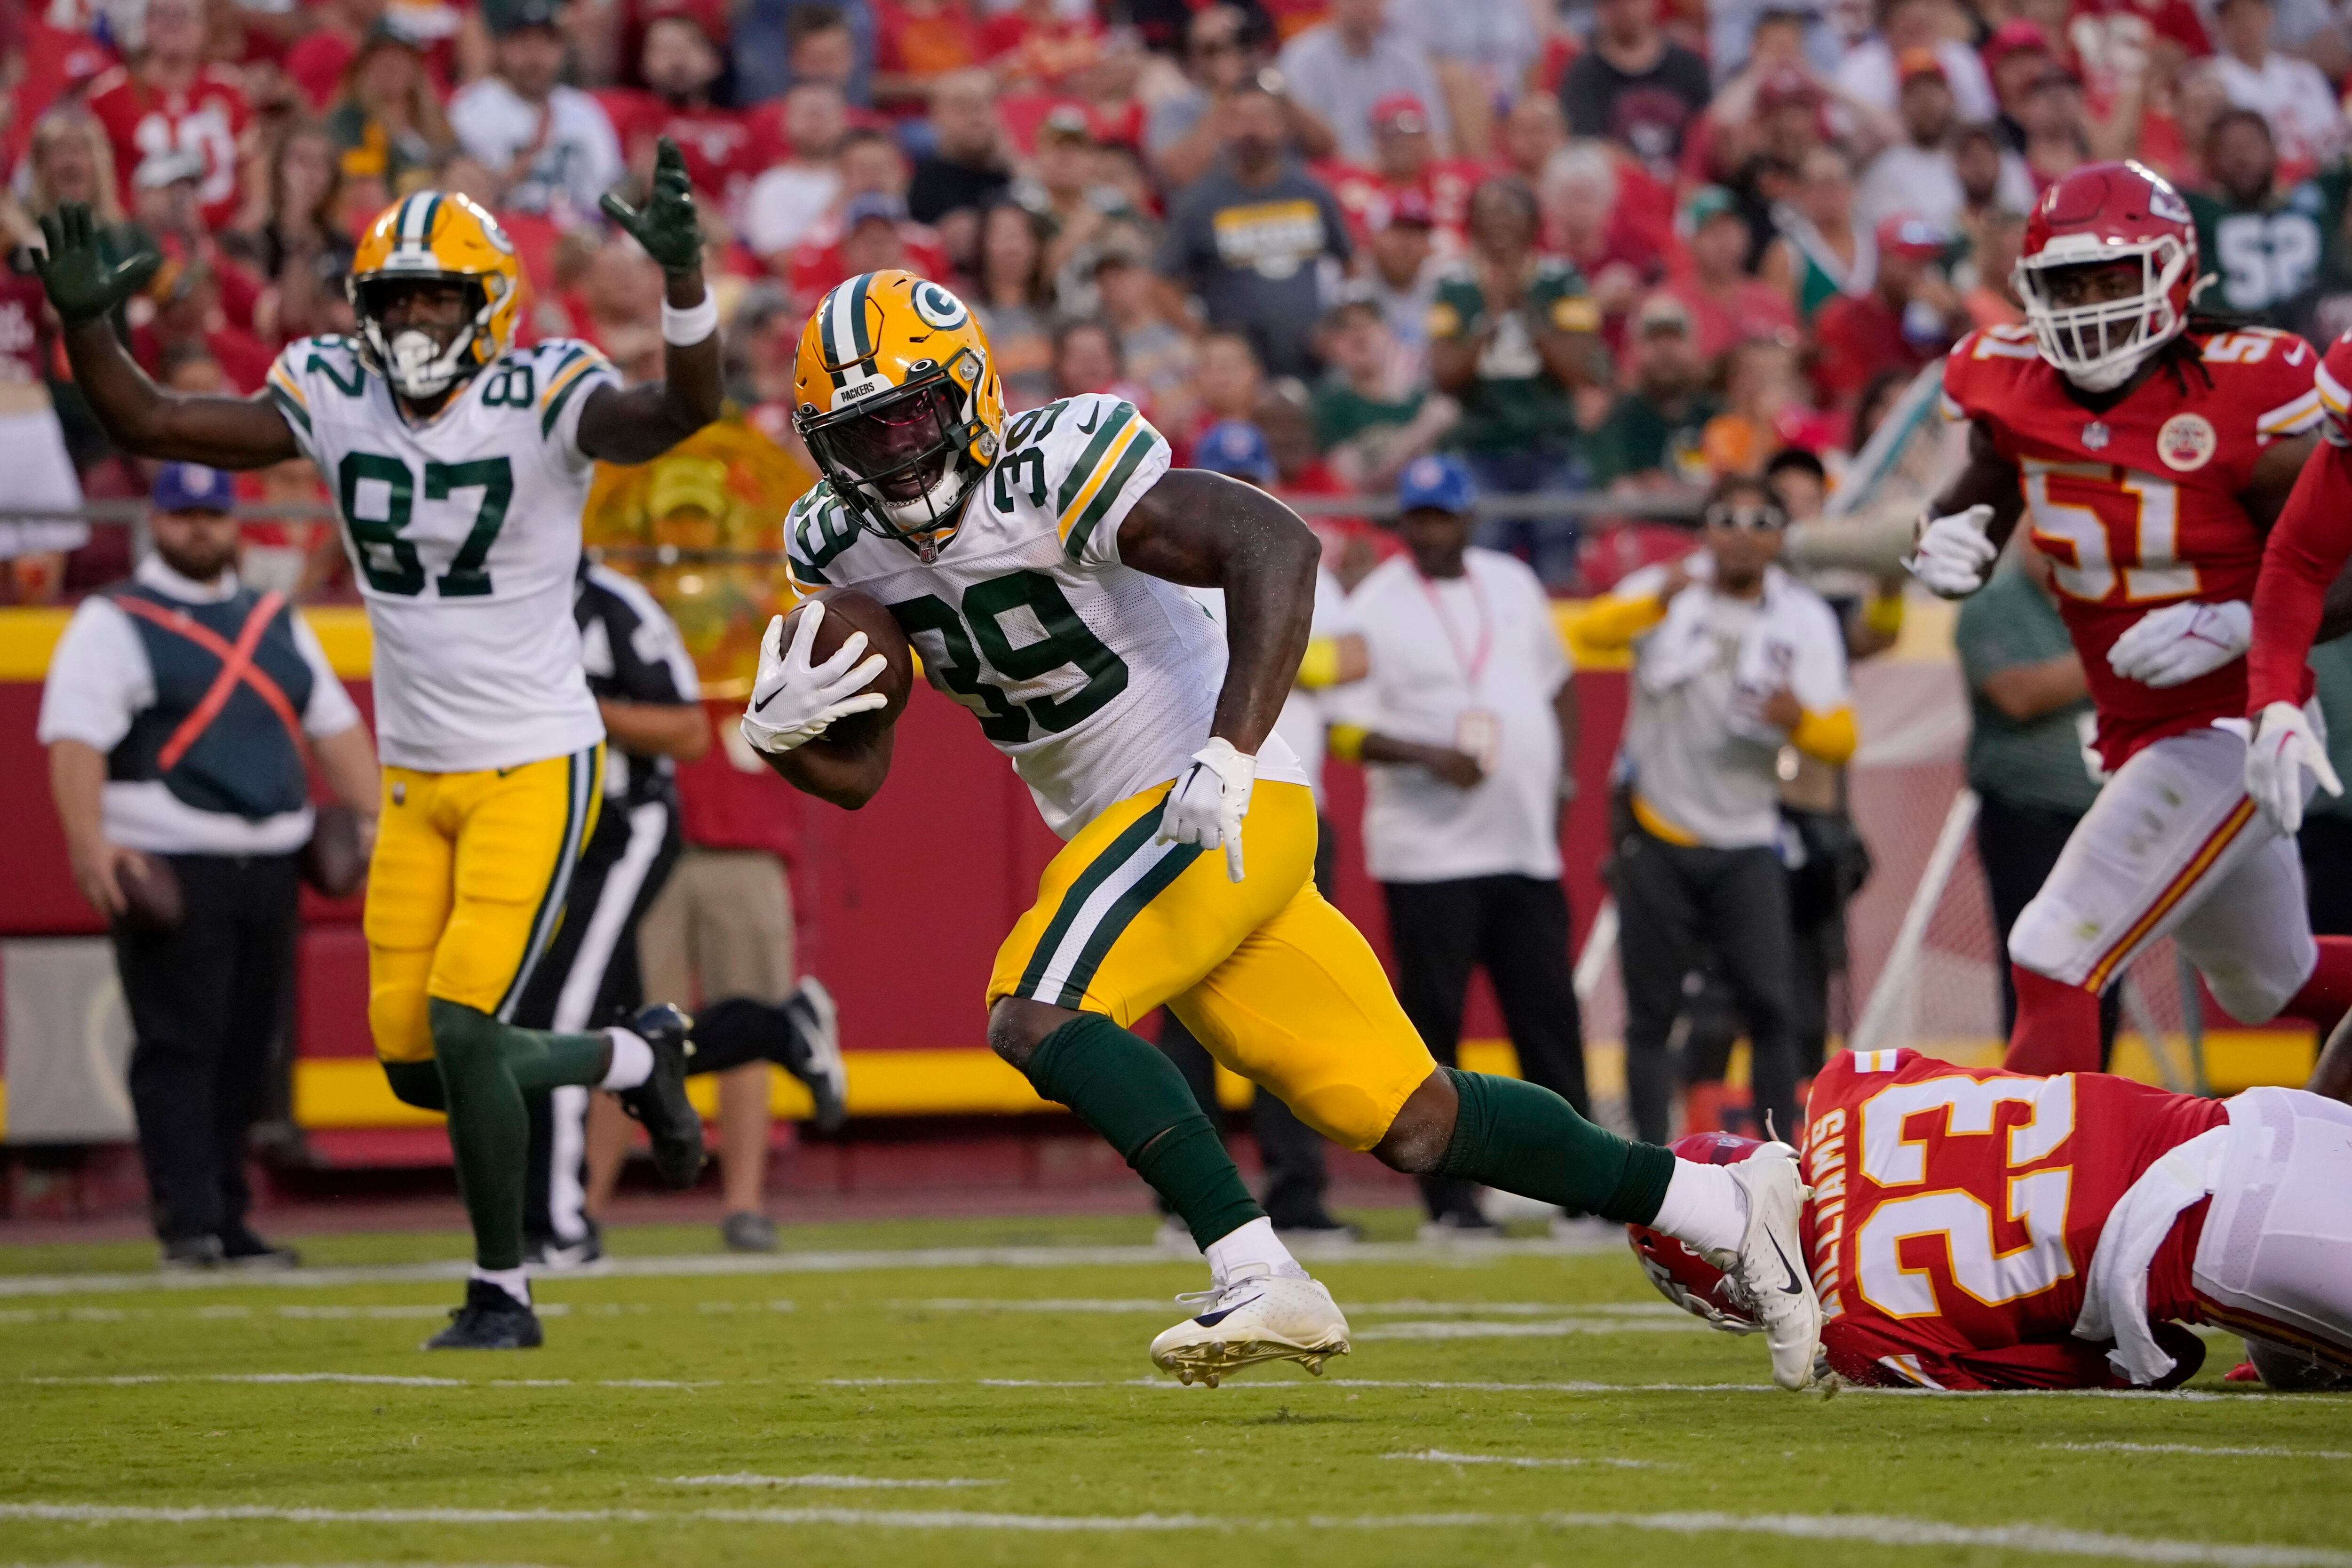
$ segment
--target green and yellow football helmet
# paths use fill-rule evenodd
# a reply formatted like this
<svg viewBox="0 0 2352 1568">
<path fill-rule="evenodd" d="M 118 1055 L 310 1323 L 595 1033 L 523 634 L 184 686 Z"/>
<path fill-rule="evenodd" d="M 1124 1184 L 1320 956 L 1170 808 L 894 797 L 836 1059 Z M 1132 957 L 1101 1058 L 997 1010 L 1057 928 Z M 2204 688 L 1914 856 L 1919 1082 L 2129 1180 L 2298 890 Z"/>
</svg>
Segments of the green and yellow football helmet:
<svg viewBox="0 0 2352 1568">
<path fill-rule="evenodd" d="M 490 213 L 462 194 L 424 190 L 397 201 L 370 224 L 358 245 L 346 287 L 367 356 L 398 393 L 414 399 L 432 399 L 499 358 L 512 342 L 524 275 L 512 244 Z M 385 307 L 397 289 L 422 282 L 457 284 L 467 291 L 472 307 L 467 321 L 446 345 L 432 334 L 415 328 L 388 334 L 382 321 Z"/>
<path fill-rule="evenodd" d="M 940 285 L 893 268 L 849 279 L 825 294 L 803 330 L 796 361 L 795 422 L 810 453 L 843 504 L 870 531 L 908 545 L 927 560 L 935 554 L 999 455 L 1004 418 L 1001 383 L 984 333 L 964 301 Z"/>
</svg>

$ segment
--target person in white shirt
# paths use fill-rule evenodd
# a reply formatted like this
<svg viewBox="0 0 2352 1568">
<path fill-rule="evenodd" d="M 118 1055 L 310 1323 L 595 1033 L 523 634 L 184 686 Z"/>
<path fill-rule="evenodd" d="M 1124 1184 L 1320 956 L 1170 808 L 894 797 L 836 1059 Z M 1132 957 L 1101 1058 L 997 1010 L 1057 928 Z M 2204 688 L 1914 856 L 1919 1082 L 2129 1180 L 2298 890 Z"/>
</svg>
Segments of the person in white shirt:
<svg viewBox="0 0 2352 1568">
<path fill-rule="evenodd" d="M 780 269 L 787 253 L 805 238 L 832 207 L 843 186 L 837 157 L 847 132 L 846 105 L 839 89 L 826 82 L 804 82 L 793 88 L 783 102 L 782 121 L 792 155 L 764 171 L 751 185 L 744 198 L 742 240 L 751 251 Z"/>
<path fill-rule="evenodd" d="M 1384 889 L 1401 1002 L 1434 1057 L 1454 1062 L 1471 970 L 1486 969 L 1525 1076 L 1581 1108 L 1586 1102 L 1580 1022 L 1569 963 L 1570 911 L 1560 881 L 1559 815 L 1571 792 L 1577 710 L 1570 666 L 1540 582 L 1515 557 L 1466 546 L 1475 521 L 1473 479 L 1458 458 L 1428 455 L 1407 464 L 1398 481 L 1399 527 L 1408 551 L 1372 572 L 1348 600 L 1348 618 L 1366 647 L 1369 677 L 1333 694 L 1332 754 L 1368 764 L 1363 836 L 1369 872 Z M 1491 1232 L 1470 1183 L 1424 1176 L 1422 1185 L 1433 1235 Z"/>
<path fill-rule="evenodd" d="M 1781 855 L 1780 761 L 1785 746 L 1834 766 L 1845 763 L 1856 745 L 1843 626 L 1824 600 L 1777 565 L 1788 516 L 1763 480 L 1734 476 L 1717 482 L 1703 509 L 1705 550 L 1682 561 L 1637 572 L 1580 612 L 1568 630 L 1580 647 L 1635 650 L 1632 706 L 1617 771 L 1624 790 L 1609 877 L 1619 908 L 1621 964 L 1627 1004 L 1626 1056 L 1629 1093 L 1636 1125 L 1665 1136 L 1674 1085 L 1668 1042 L 1688 975 L 1714 962 L 1748 1029 L 1756 1109 L 1785 1134 L 1798 1126 L 1790 888 Z"/>
<path fill-rule="evenodd" d="M 110 924 L 134 1041 L 128 1084 L 165 1268 L 288 1266 L 294 1257 L 257 1238 L 246 1224 L 245 1142 L 262 1107 L 290 994 L 301 853 L 314 833 L 305 760 L 314 759 L 340 801 L 362 820 L 362 843 L 378 809 L 375 755 L 360 715 L 310 628 L 279 595 L 243 587 L 234 569 L 238 536 L 228 476 L 194 464 L 170 463 L 158 471 L 149 527 L 156 549 L 121 588 L 84 601 L 59 639 L 47 671 L 37 736 L 48 749 L 52 791 L 78 887 Z"/>
<path fill-rule="evenodd" d="M 1370 110 L 1382 98 L 1400 93 L 1418 98 L 1429 115 L 1431 133 L 1441 152 L 1451 149 L 1453 131 L 1440 81 L 1422 44 L 1386 25 L 1385 0 L 1334 0 L 1328 20 L 1301 32 L 1283 48 L 1277 62 L 1288 93 L 1328 127 L 1342 158 L 1368 167 L 1376 161 Z"/>
<path fill-rule="evenodd" d="M 2271 0 L 2222 0 L 2216 12 L 2218 48 L 2210 67 L 2233 106 L 2260 111 L 2270 123 L 2288 182 L 2338 156 L 2347 144 L 2345 115 L 2326 76 L 2312 62 L 2272 48 L 2273 9 Z"/>
<path fill-rule="evenodd" d="M 1959 120 L 1972 124 L 1993 121 L 1998 106 L 1984 62 L 1958 35 L 1965 29 L 1954 28 L 1950 0 L 1893 0 L 1885 6 L 1882 30 L 1846 49 L 1836 67 L 1834 80 L 1840 92 L 1874 108 L 1893 112 L 1896 108 L 1904 78 L 1899 67 L 1900 57 L 1916 48 L 1932 51 L 1949 83 Z"/>
<path fill-rule="evenodd" d="M 1923 217 L 1948 233 L 1957 230 L 1969 205 L 1954 153 L 1953 136 L 1958 123 L 1958 92 L 1937 53 L 1924 49 L 1906 49 L 1896 65 L 1902 81 L 1897 109 L 1905 138 L 1882 151 L 1864 174 L 1854 198 L 1854 218 L 1858 230 L 1867 234 L 1889 216 L 1906 213 Z M 2015 153 L 2002 152 L 1999 196 L 2001 206 L 2021 213 L 2030 210 L 2035 195 L 2031 175 Z"/>
<path fill-rule="evenodd" d="M 496 70 L 460 89 L 449 102 L 448 119 L 465 151 L 493 171 L 505 189 L 501 208 L 586 221 L 597 212 L 599 197 L 621 181 L 625 172 L 619 139 L 605 110 L 589 93 L 559 82 L 566 53 L 554 0 L 520 0 L 505 16 L 496 42 Z"/>
</svg>

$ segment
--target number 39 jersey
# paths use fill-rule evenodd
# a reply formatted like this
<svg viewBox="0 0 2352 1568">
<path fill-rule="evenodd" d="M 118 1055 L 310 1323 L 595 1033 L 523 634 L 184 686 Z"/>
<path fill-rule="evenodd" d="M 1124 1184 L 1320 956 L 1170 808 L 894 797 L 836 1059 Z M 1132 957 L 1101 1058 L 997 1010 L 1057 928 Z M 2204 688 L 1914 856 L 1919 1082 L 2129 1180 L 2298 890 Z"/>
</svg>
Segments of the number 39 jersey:
<svg viewBox="0 0 2352 1568">
<path fill-rule="evenodd" d="M 1834 1368 L 1853 1381 L 1954 1387 L 2101 1385 L 2112 1381 L 2101 1347 L 2074 1338 L 2092 1260 L 2111 1209 L 2166 1152 L 2229 1120 L 2225 1105 L 2097 1073 L 2041 1078 L 1958 1067 L 1906 1050 L 1836 1054 L 1810 1091 L 1803 1163 L 1811 1189 L 1809 1255 L 1827 1320 L 1822 1341 Z M 2176 1232 L 2150 1270 L 2158 1306 L 2184 1292 L 2189 1249 Z"/>
<path fill-rule="evenodd" d="M 586 683 L 572 598 L 581 544 L 581 516 L 593 465 L 577 447 L 577 423 L 593 388 L 618 380 L 611 363 L 588 344 L 559 338 L 513 351 L 473 375 L 433 420 L 413 425 L 397 409 L 383 377 L 362 365 L 354 341 L 331 335 L 293 342 L 271 366 L 267 384 L 304 452 L 313 459 L 334 497 L 373 632 L 378 744 L 385 763 L 439 773 L 503 768 L 581 750 L 603 737 L 601 717 Z"/>
<path fill-rule="evenodd" d="M 1067 839 L 1113 803 L 1179 775 L 1206 740 L 1227 657 L 1222 631 L 1202 606 L 1175 585 L 1127 566 L 1118 559 L 1118 530 L 1131 510 L 1170 468 L 1169 444 L 1130 404 L 1105 395 L 1079 395 L 1009 420 L 1001 455 L 934 562 L 923 563 L 910 547 L 864 530 L 824 482 L 796 502 L 785 522 L 791 571 L 803 587 L 855 586 L 886 604 L 919 653 L 929 685 L 973 711 L 988 739 L 1013 762 L 1051 829 Z M 1259 778 L 1305 784 L 1297 761 L 1278 737 L 1269 737 L 1259 756 Z"/>
<path fill-rule="evenodd" d="M 2268 329 L 2189 332 L 2189 352 L 2148 376 L 2114 405 L 2095 414 L 2071 396 L 2062 375 L 2041 359 L 2027 327 L 1984 328 L 1953 348 L 1943 374 L 1946 414 L 1976 422 L 2001 456 L 2020 465 L 2032 540 L 2053 561 L 2058 603 L 2080 656 L 2096 710 L 2099 751 L 2111 773 L 2147 743 L 2245 712 L 2245 664 L 2239 659 L 2184 685 L 2160 689 L 2116 676 L 2106 656 L 2116 637 L 2149 610 L 2174 602 L 2251 600 L 2264 542 L 2241 501 L 2259 455 L 2273 441 L 2315 429 L 2324 415 L 2314 384 L 2315 353 L 2298 336 Z"/>
</svg>

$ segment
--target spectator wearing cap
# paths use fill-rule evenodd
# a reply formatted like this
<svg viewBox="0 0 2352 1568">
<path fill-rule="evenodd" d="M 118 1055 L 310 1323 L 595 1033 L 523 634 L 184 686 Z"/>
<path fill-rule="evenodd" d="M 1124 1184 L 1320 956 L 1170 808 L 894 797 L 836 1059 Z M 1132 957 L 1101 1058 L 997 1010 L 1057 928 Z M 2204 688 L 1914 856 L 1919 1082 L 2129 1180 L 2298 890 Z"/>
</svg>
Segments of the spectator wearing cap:
<svg viewBox="0 0 2352 1568">
<path fill-rule="evenodd" d="M 1878 8 L 1878 27 L 1873 34 L 1848 47 L 1835 68 L 1836 83 L 1844 93 L 1884 112 L 1899 111 L 1903 89 L 1918 66 L 1905 63 L 1914 51 L 1926 51 L 1942 70 L 1959 120 L 1973 123 L 1990 121 L 1997 109 L 1985 62 L 1963 42 L 1969 21 L 1949 0 L 1883 0 Z"/>
<path fill-rule="evenodd" d="M 1824 405 L 1851 409 L 1865 385 L 1882 372 L 1917 370 L 1941 355 L 1968 325 L 1964 305 L 1946 278 L 1940 264 L 1950 237 L 1928 221 L 1905 214 L 1883 219 L 1876 230 L 1877 273 L 1869 293 L 1840 296 L 1823 308 L 1813 323 L 1816 343 L 1813 379 Z"/>
<path fill-rule="evenodd" d="M 2346 180 L 2315 178 L 2286 190 L 2278 178 L 2279 161 L 2270 123 L 2260 111 L 2232 107 L 2217 116 L 2206 137 L 2204 158 L 2209 189 L 2184 193 L 2198 229 L 2200 256 L 2217 274 L 2200 303 L 2310 336 L 2322 280 L 2321 265 L 2343 226 Z"/>
<path fill-rule="evenodd" d="M 1403 192 L 1370 217 L 1365 265 L 1354 287 L 1380 308 L 1399 344 L 1419 363 L 1425 358 L 1431 313 L 1444 263 L 1436 252 L 1434 219 L 1425 197 L 1414 192 Z"/>
<path fill-rule="evenodd" d="M 1333 698 L 1332 753 L 1367 764 L 1363 837 L 1368 871 L 1382 885 L 1402 1005 L 1438 1061 L 1454 1065 L 1471 971 L 1485 968 L 1519 1059 L 1520 1075 L 1586 1105 L 1580 1022 L 1567 953 L 1570 929 L 1559 840 L 1563 803 L 1572 795 L 1577 714 L 1570 667 L 1542 585 L 1528 567 L 1506 554 L 1470 546 L 1475 489 L 1469 470 L 1454 458 L 1427 456 L 1405 465 L 1396 490 L 1405 552 L 1372 571 L 1348 599 L 1349 622 L 1363 639 L 1370 673 Z M 1469 1183 L 1425 1176 L 1421 1183 L 1430 1222 L 1438 1237 L 1490 1232 Z"/>
<path fill-rule="evenodd" d="M 134 174 L 145 157 L 161 149 L 188 150 L 201 159 L 197 192 L 206 229 L 226 229 L 241 213 L 240 163 L 247 153 L 252 113 L 236 69 L 206 60 L 206 24 L 204 0 L 147 0 L 142 7 L 114 12 L 115 37 L 129 62 L 91 80 L 84 101 L 89 113 L 105 130 L 127 199 Z"/>
<path fill-rule="evenodd" d="M 1626 996 L 1626 1070 L 1634 1123 L 1644 1139 L 1666 1137 L 1675 1079 L 1668 1038 L 1683 1005 L 1685 977 L 1713 963 L 1748 1027 L 1757 1107 L 1782 1129 L 1797 1125 L 1790 890 L 1780 852 L 1780 752 L 1788 746 L 1824 763 L 1843 765 L 1856 745 L 1843 628 L 1827 604 L 1777 564 L 1787 517 L 1762 479 L 1733 476 L 1717 483 L 1706 502 L 1700 553 L 1634 573 L 1577 616 L 1568 632 L 1580 647 L 1634 650 L 1630 713 L 1619 758 L 1614 853 L 1608 876 L 1619 907 L 1621 963 Z"/>
<path fill-rule="evenodd" d="M 1428 328 L 1432 384 L 1459 403 L 1462 416 L 1450 438 L 1489 495 L 1517 495 L 1564 491 L 1575 483 L 1575 392 L 1606 383 L 1609 367 L 1599 340 L 1600 313 L 1574 267 L 1536 251 L 1539 220 L 1533 193 L 1515 177 L 1496 177 L 1480 185 L 1470 206 L 1470 255 L 1440 281 Z M 1520 548 L 1545 584 L 1564 586 L 1576 578 L 1577 530 L 1570 519 L 1506 518 L 1488 519 L 1480 529 L 1482 542 Z"/>
<path fill-rule="evenodd" d="M 1465 241 L 1469 197 L 1487 171 L 1478 161 L 1438 158 L 1425 106 L 1411 94 L 1391 94 L 1375 105 L 1371 112 L 1376 155 L 1371 168 L 1359 168 L 1338 161 L 1318 166 L 1316 173 L 1326 182 L 1351 221 L 1351 235 L 1359 240 L 1368 237 L 1371 223 L 1389 204 L 1410 193 L 1426 202 L 1444 247 L 1457 252 Z"/>
<path fill-rule="evenodd" d="M 338 147 L 344 169 L 380 178 L 390 187 L 413 172 L 432 169 L 449 154 L 457 142 L 429 73 L 423 49 L 415 40 L 388 23 L 379 22 L 364 34 L 342 74 L 341 88 L 325 118 L 325 127 Z"/>
<path fill-rule="evenodd" d="M 1667 289 L 1687 310 L 1700 356 L 1711 363 L 1746 337 L 1795 331 L 1796 318 L 1789 294 L 1743 270 L 1750 242 L 1748 226 L 1732 193 L 1720 185 L 1701 186 L 1685 202 L 1678 222 L 1685 241 L 1687 266 Z"/>
<path fill-rule="evenodd" d="M 2021 149 L 2024 141 L 2021 123 L 2023 101 L 2055 58 L 2048 36 L 2038 24 L 2023 16 L 2014 16 L 2000 25 L 1983 43 L 1979 58 L 1992 88 L 1998 117 L 2011 144 Z"/>
<path fill-rule="evenodd" d="M 2333 89 L 2316 65 L 2272 47 L 2274 12 L 2271 0 L 2221 0 L 2216 15 L 2219 47 L 2211 66 L 2232 105 L 2262 113 L 2270 124 L 2284 176 L 2290 183 L 2341 156 L 2347 145 L 2346 118 Z"/>
<path fill-rule="evenodd" d="M 1629 335 L 1631 384 L 1612 400 L 1606 416 L 1586 441 L 1591 478 L 1596 485 L 1618 492 L 1681 488 L 1693 494 L 1706 478 L 1702 450 L 1705 427 L 1721 410 L 1721 405 L 1707 389 L 1707 363 L 1698 351 L 1688 310 L 1672 295 L 1658 293 L 1643 302 Z"/>
<path fill-rule="evenodd" d="M 1248 83 L 1264 84 L 1267 57 L 1262 42 L 1264 18 L 1232 5 L 1209 5 L 1191 13 L 1185 26 L 1183 58 L 1185 87 L 1152 104 L 1142 140 L 1145 155 L 1167 189 L 1179 192 L 1209 171 L 1223 148 L 1226 133 L 1221 110 L 1230 97 Z M 1276 94 L 1294 143 L 1305 158 L 1328 159 L 1337 147 L 1330 128 L 1292 93 Z"/>
<path fill-rule="evenodd" d="M 1312 373 L 1311 336 L 1350 251 L 1345 217 L 1328 189 L 1297 165 L 1288 151 L 1288 121 L 1273 94 L 1251 87 L 1234 93 L 1222 112 L 1229 135 L 1221 164 L 1184 191 L 1171 208 L 1159 258 L 1160 272 L 1199 299 L 1208 325 L 1245 333 L 1269 374 L 1307 376 Z"/>
<path fill-rule="evenodd" d="M 1706 62 L 1696 52 L 1667 39 L 1658 26 L 1659 0 L 1595 0 L 1593 30 L 1590 44 L 1563 75 L 1558 94 L 1573 136 L 1604 137 L 1625 148 L 1654 175 L 1669 182 L 1675 178 L 1686 135 L 1712 100 L 1712 83 Z"/>
<path fill-rule="evenodd" d="M 1879 153 L 1864 172 L 1854 201 L 1855 216 L 1865 234 L 1892 214 L 1909 211 L 1949 231 L 1956 230 L 1968 201 L 1958 171 L 1954 139 L 1960 115 L 1959 96 L 1941 51 L 1916 47 L 1905 49 L 1895 60 L 1900 85 L 1896 108 L 1903 135 Z M 2035 192 L 2022 163 L 2012 156 L 2000 163 L 2001 204 L 2021 213 L 2031 206 Z"/>
<path fill-rule="evenodd" d="M 368 732 L 313 634 L 280 595 L 243 587 L 235 570 L 238 536 L 229 476 L 194 464 L 169 463 L 157 472 L 147 528 L 154 547 L 127 584 L 83 602 L 59 640 L 48 668 L 37 733 L 48 749 L 51 789 L 79 889 L 110 924 L 134 1043 L 128 1080 L 164 1266 L 286 1266 L 293 1258 L 254 1237 L 247 1223 L 246 1149 L 289 1016 L 300 855 L 314 832 L 306 763 L 314 758 L 338 801 L 368 825 L 376 814 L 377 775 Z"/>
<path fill-rule="evenodd" d="M 1318 806 L 1319 833 L 1315 865 L 1316 885 L 1327 898 L 1336 892 L 1336 837 L 1322 812 L 1328 703 L 1335 689 L 1361 679 L 1365 667 L 1362 642 L 1351 627 L 1339 583 L 1328 569 L 1318 565 L 1309 639 L 1296 683 L 1274 725 L 1306 768 Z M 1323 1140 L 1273 1095 L 1260 1092 L 1252 1102 L 1252 1128 L 1266 1173 L 1261 1202 L 1278 1232 L 1294 1243 L 1304 1240 L 1326 1244 L 1354 1239 L 1358 1232 L 1333 1217 L 1328 1207 L 1328 1176 Z M 1194 442 L 1190 465 L 1268 489 L 1276 483 L 1277 468 L 1266 437 L 1255 424 L 1231 418 L 1208 426 Z M 1213 1058 L 1171 1011 L 1164 1018 L 1159 1044 L 1184 1073 L 1204 1113 L 1220 1121 Z M 1162 1243 L 1177 1250 L 1191 1250 L 1190 1234 L 1163 1204 Z M 1222 626 L 1224 614 L 1223 593 L 1214 589 L 1185 589 Z"/>
<path fill-rule="evenodd" d="M 505 189 L 504 205 L 524 212 L 587 222 L 597 211 L 598 197 L 620 182 L 625 171 L 619 140 L 607 112 L 591 95 L 560 81 L 566 53 L 559 7 L 550 0 L 519 0 L 497 21 L 494 70 L 460 89 L 449 103 L 449 121 L 465 152 L 484 163 Z"/>
<path fill-rule="evenodd" d="M 1012 158 L 1006 133 L 998 114 L 994 78 L 984 69 L 965 69 L 939 77 L 930 86 L 929 147 L 917 161 L 907 194 L 911 216 L 919 222 L 943 226 L 951 213 L 976 215 L 1012 182 Z"/>
<path fill-rule="evenodd" d="M 1386 0 L 1332 0 L 1328 20 L 1300 33 L 1283 48 L 1277 63 L 1287 91 L 1329 128 L 1339 157 L 1359 164 L 1370 163 L 1375 154 L 1372 121 L 1373 106 L 1394 94 L 1407 94 L 1422 101 L 1431 119 L 1433 131 L 1442 147 L 1452 148 L 1452 131 L 1437 76 L 1425 52 L 1417 43 L 1387 26 Z"/>
<path fill-rule="evenodd" d="M 838 161 L 847 132 L 846 105 L 837 86 L 813 81 L 793 87 L 784 98 L 782 118 L 788 155 L 759 174 L 744 197 L 740 235 L 747 248 L 773 264 L 806 237 L 837 202 L 844 184 Z"/>
</svg>

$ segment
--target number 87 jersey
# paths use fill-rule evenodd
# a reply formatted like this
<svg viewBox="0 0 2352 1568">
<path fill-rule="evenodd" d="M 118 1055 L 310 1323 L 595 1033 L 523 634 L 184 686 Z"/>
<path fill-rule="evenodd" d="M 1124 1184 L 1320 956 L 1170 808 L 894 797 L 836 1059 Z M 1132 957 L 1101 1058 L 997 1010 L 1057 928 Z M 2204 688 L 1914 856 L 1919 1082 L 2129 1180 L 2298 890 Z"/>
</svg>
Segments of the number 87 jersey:
<svg viewBox="0 0 2352 1568">
<path fill-rule="evenodd" d="M 559 338 L 507 352 L 460 384 L 435 417 L 414 424 L 399 411 L 384 378 L 351 339 L 330 336 L 294 341 L 269 369 L 267 384 L 302 450 L 314 461 L 333 498 L 373 630 L 377 737 L 385 763 L 440 773 L 502 768 L 583 750 L 603 739 L 603 723 L 585 681 L 572 602 L 581 547 L 581 515 L 594 465 L 577 447 L 579 416 L 596 386 L 619 382 L 612 363 L 586 343 Z"/>
<path fill-rule="evenodd" d="M 2251 601 L 2265 541 L 2243 503 L 2258 457 L 2274 441 L 2316 430 L 2324 414 L 2314 382 L 2316 355 L 2301 337 L 2270 329 L 2215 330 L 2192 323 L 2162 363 L 2105 408 L 2086 407 L 2039 353 L 2027 326 L 1980 329 L 1956 344 L 1944 367 L 1945 414 L 1972 422 L 2001 458 L 2019 466 L 2032 541 L 2052 560 L 2056 600 L 2080 656 L 2097 713 L 2099 752 L 2110 773 L 2150 742 L 2245 713 L 2245 664 L 2242 658 L 2184 684 L 2160 689 L 2115 674 L 2106 654 L 2119 636 L 2148 611 L 2172 603 Z"/>
</svg>

